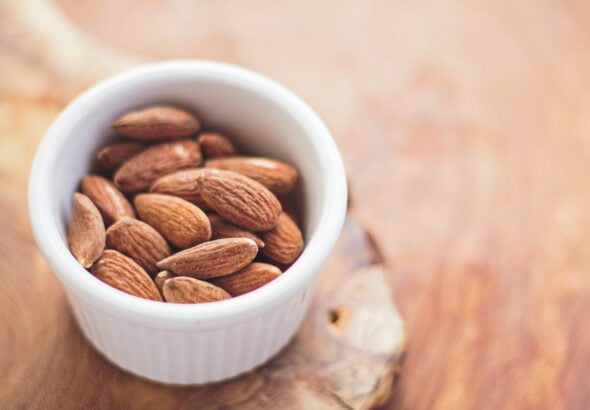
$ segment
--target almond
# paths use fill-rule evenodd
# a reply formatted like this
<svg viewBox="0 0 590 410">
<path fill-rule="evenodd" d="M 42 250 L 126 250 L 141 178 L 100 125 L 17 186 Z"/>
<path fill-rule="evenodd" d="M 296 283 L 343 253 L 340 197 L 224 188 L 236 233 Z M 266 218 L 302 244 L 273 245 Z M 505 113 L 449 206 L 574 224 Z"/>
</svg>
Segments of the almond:
<svg viewBox="0 0 590 410">
<path fill-rule="evenodd" d="M 206 161 L 205 167 L 233 171 L 246 176 L 260 183 L 277 195 L 284 195 L 292 189 L 297 181 L 298 177 L 298 172 L 294 167 L 284 162 L 272 159 L 260 157 L 246 157 L 237 156 L 214 159 Z"/>
<path fill-rule="evenodd" d="M 163 290 L 163 284 L 169 279 L 176 277 L 176 275 L 175 275 L 169 271 L 164 270 L 160 272 L 155 276 L 154 281 L 156 285 L 160 291 L 161 293 Z"/>
<path fill-rule="evenodd" d="M 163 294 L 166 301 L 173 303 L 199 303 L 212 302 L 231 298 L 231 296 L 224 290 L 207 282 L 188 277 L 175 277 L 164 282 L 163 289 Z"/>
<path fill-rule="evenodd" d="M 281 264 L 289 264 L 295 261 L 302 251 L 304 246 L 302 234 L 300 230 L 293 220 L 284 212 L 280 215 L 276 227 L 269 231 L 262 233 L 262 239 L 266 245 L 262 250 L 263 255 Z"/>
<path fill-rule="evenodd" d="M 82 192 L 90 198 L 100 211 L 107 226 L 113 222 L 125 217 L 135 217 L 135 213 L 132 206 L 122 193 L 116 188 L 112 182 L 98 175 L 87 175 L 82 180 L 81 186 Z"/>
<path fill-rule="evenodd" d="M 119 142 L 110 144 L 101 149 L 97 155 L 97 160 L 102 166 L 108 170 L 113 170 L 119 167 L 121 164 L 146 148 L 145 143 L 134 141 L 127 141 L 123 142 Z"/>
<path fill-rule="evenodd" d="M 199 208 L 195 205 L 183 199 L 168 195 L 150 193 L 137 195 L 134 201 L 138 213 L 142 219 L 158 231 L 165 238 L 174 245 L 180 248 L 187 248 L 208 240 L 211 238 L 211 227 L 206 214 Z"/>
<path fill-rule="evenodd" d="M 203 133 L 197 138 L 203 153 L 206 158 L 213 158 L 237 155 L 237 150 L 230 140 L 218 133 Z"/>
<path fill-rule="evenodd" d="M 190 140 L 184 140 L 182 141 L 158 144 L 141 152 L 122 164 L 115 174 L 114 179 L 115 185 L 124 192 L 129 193 L 135 193 L 143 191 L 147 191 L 154 181 L 160 177 L 180 169 L 195 167 L 199 166 L 202 160 L 200 149 L 197 142 Z"/>
<path fill-rule="evenodd" d="M 234 224 L 252 231 L 262 231 L 272 229 L 276 224 L 281 211 L 281 205 L 277 198 L 269 190 L 259 183 L 243 175 L 230 171 L 225 171 L 213 169 L 206 169 L 199 176 L 199 181 L 203 198 L 209 206 L 225 219 Z"/>
<path fill-rule="evenodd" d="M 159 271 L 155 263 L 171 255 L 171 251 L 169 246 L 166 241 L 156 230 L 146 223 L 133 218 L 123 218 L 111 226 L 106 233 L 107 237 L 107 247 L 118 251 L 125 255 L 130 257 L 136 262 L 150 275 L 154 275 Z"/>
<path fill-rule="evenodd" d="M 157 140 L 185 138 L 196 134 L 200 127 L 200 122 L 194 115 L 185 110 L 176 107 L 161 105 L 144 108 L 130 112 L 124 115 L 112 124 L 112 128 L 125 136 L 141 140 L 152 141 Z"/>
<path fill-rule="evenodd" d="M 73 206 L 68 235 L 68 241 L 70 249 L 75 258 L 84 268 L 88 268 L 102 255 L 105 244 L 105 229 L 103 221 L 99 211 L 88 197 L 79 193 L 74 193 Z"/>
<path fill-rule="evenodd" d="M 202 197 L 200 185 L 198 181 L 198 177 L 203 171 L 203 169 L 198 169 L 188 169 L 175 172 L 157 179 L 150 188 L 150 192 L 165 194 L 176 196 L 186 200 L 198 206 L 204 210 L 209 209 Z"/>
<path fill-rule="evenodd" d="M 258 236 L 251 232 L 230 223 L 226 221 L 218 215 L 214 214 L 209 214 L 208 216 L 211 226 L 213 239 L 218 239 L 242 237 L 252 239 L 257 245 L 259 249 L 264 247 L 264 243 Z"/>
<path fill-rule="evenodd" d="M 201 279 L 206 279 L 230 274 L 236 272 L 250 263 L 256 256 L 258 248 L 253 240 L 246 238 L 230 238 L 210 241 L 185 250 L 175 254 L 159 262 L 157 265 L 160 269 L 170 270 L 177 275 L 189 276 Z"/>
<path fill-rule="evenodd" d="M 211 283 L 215 284 L 225 290 L 233 296 L 238 296 L 244 294 L 261 287 L 266 284 L 275 279 L 281 275 L 281 270 L 272 264 L 258 263 L 252 263 L 239 271 L 229 275 L 213 279 Z"/>
<path fill-rule="evenodd" d="M 147 273 L 134 261 L 130 258 L 114 250 L 105 250 L 101 258 L 93 266 L 91 271 L 98 279 L 119 290 L 137 297 L 158 301 L 162 301 L 161 296 L 156 286 Z"/>
</svg>

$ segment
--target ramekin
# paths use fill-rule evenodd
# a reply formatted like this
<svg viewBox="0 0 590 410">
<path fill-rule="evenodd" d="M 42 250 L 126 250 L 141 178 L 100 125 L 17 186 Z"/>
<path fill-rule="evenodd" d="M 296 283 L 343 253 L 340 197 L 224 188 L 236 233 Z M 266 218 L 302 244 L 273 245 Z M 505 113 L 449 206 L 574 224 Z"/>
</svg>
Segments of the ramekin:
<svg viewBox="0 0 590 410">
<path fill-rule="evenodd" d="M 37 244 L 50 267 L 62 284 L 80 328 L 91 344 L 109 360 L 124 370 L 154 381 L 173 384 L 201 384 L 230 378 L 261 365 L 287 344 L 303 320 L 312 294 L 314 281 L 335 245 L 344 220 L 347 194 L 344 167 L 338 150 L 328 129 L 308 105 L 284 87 L 266 77 L 246 69 L 218 62 L 202 61 L 170 61 L 143 66 L 109 78 L 92 87 L 71 102 L 52 123 L 39 146 L 31 168 L 29 184 L 29 209 L 32 228 Z M 172 103 L 194 110 L 209 128 L 219 129 L 231 135 L 242 149 L 293 163 L 301 172 L 300 195 L 302 199 L 306 247 L 299 259 L 278 279 L 251 293 L 225 301 L 191 305 L 170 304 L 140 299 L 114 289 L 97 279 L 78 264 L 68 249 L 66 235 L 72 199 L 81 178 L 88 172 L 97 149 L 112 137 L 108 125 L 125 111 L 154 103 Z"/>
</svg>

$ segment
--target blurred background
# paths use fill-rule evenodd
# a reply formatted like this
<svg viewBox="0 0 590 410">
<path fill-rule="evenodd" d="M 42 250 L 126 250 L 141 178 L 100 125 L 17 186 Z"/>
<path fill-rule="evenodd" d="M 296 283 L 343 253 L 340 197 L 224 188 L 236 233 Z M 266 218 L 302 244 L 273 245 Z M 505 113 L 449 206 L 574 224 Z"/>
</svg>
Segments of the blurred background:
<svg viewBox="0 0 590 410">
<path fill-rule="evenodd" d="M 400 383 L 386 407 L 398 409 L 522 408 L 579 409 L 590 407 L 590 326 L 590 212 L 590 103 L 590 3 L 582 1 L 557 2 L 548 0 L 496 1 L 448 0 L 420 1 L 382 0 L 358 1 L 248 1 L 28 0 L 20 2 L 0 1 L 0 143 L 0 180 L 4 185 L 0 206 L 12 236 L 0 236 L 0 257 L 14 260 L 14 249 L 30 249 L 32 240 L 26 226 L 25 193 L 26 171 L 39 138 L 59 109 L 86 86 L 118 69 L 154 59 L 191 58 L 220 60 L 253 68 L 285 84 L 317 110 L 335 136 L 346 163 L 355 211 L 377 240 L 391 268 L 392 293 L 406 321 L 408 340 L 406 362 Z M 44 263 L 37 255 L 30 262 L 32 270 Z"/>
</svg>

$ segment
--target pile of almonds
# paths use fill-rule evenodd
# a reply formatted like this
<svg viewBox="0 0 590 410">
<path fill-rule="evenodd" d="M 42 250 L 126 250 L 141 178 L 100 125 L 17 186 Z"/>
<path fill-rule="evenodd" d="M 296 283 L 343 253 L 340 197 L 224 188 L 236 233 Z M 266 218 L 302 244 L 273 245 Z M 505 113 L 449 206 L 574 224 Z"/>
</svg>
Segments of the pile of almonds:
<svg viewBox="0 0 590 410">
<path fill-rule="evenodd" d="M 120 140 L 103 147 L 97 156 L 103 175 L 86 175 L 81 182 L 81 193 L 75 193 L 68 237 L 71 252 L 81 265 L 102 281 L 122 291 L 141 298 L 178 303 L 199 303 L 216 301 L 238 296 L 258 288 L 278 277 L 301 253 L 304 245 L 302 235 L 293 215 L 283 211 L 290 203 L 287 194 L 292 191 L 298 180 L 298 171 L 289 164 L 269 158 L 240 156 L 232 142 L 220 133 L 200 132 L 201 124 L 196 115 L 179 108 L 164 105 L 150 107 L 127 113 L 113 123 L 112 127 L 120 136 Z"/>
</svg>

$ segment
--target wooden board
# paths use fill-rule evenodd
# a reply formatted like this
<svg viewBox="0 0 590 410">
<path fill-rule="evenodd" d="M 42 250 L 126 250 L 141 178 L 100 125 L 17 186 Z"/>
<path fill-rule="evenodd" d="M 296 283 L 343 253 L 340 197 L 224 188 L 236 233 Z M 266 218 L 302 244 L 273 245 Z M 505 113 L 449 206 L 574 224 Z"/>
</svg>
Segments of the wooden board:
<svg viewBox="0 0 590 410">
<path fill-rule="evenodd" d="M 30 258 L 31 253 L 37 254 L 31 243 L 20 243 L 21 248 L 9 247 L 22 256 L 10 258 L 11 273 L 4 279 L 8 286 L 0 292 L 0 317 L 5 329 L 0 335 L 0 408 L 62 409 L 67 408 L 109 409 L 113 408 L 144 409 L 191 408 L 214 409 L 229 407 L 239 409 L 279 408 L 283 409 L 370 408 L 382 403 L 388 398 L 393 384 L 401 370 L 404 342 L 402 322 L 392 302 L 386 280 L 386 271 L 377 256 L 375 245 L 353 218 L 348 218 L 337 250 L 320 278 L 310 313 L 294 339 L 278 356 L 259 369 L 230 381 L 201 387 L 170 387 L 143 380 L 123 372 L 106 361 L 85 341 L 75 324 L 58 283 L 44 267 Z M 22 234 L 22 227 L 14 226 L 13 235 Z"/>
<path fill-rule="evenodd" d="M 405 338 L 401 320 L 393 304 L 387 279 L 388 273 L 375 243 L 350 213 L 341 240 L 317 285 L 317 291 L 308 316 L 294 340 L 271 362 L 257 370 L 228 382 L 199 387 L 173 387 L 160 385 L 131 376 L 108 363 L 85 341 L 76 326 L 57 280 L 52 276 L 33 243 L 26 216 L 26 187 L 28 166 L 43 130 L 63 105 L 85 86 L 108 73 L 134 64 L 136 60 L 113 53 L 78 36 L 47 2 L 0 2 L 0 74 L 0 90 L 3 96 L 0 106 L 0 225 L 0 255 L 3 261 L 0 299 L 0 408 L 78 409 L 113 408 L 234 408 L 251 409 L 370 408 L 382 403 L 389 397 L 392 385 L 401 368 Z M 98 57 L 101 64 L 92 63 Z"/>
</svg>

